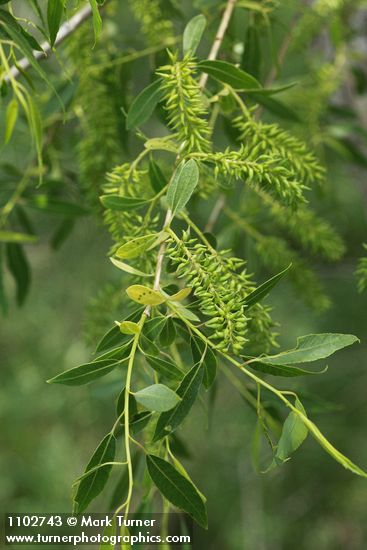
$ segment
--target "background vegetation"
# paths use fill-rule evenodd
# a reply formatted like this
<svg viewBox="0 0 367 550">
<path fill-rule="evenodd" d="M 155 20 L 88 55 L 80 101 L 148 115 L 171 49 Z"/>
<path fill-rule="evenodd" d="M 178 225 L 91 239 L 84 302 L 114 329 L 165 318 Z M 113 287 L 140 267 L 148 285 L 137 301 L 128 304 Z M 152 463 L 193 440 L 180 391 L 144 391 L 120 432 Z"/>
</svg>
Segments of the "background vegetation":
<svg viewBox="0 0 367 550">
<path fill-rule="evenodd" d="M 4 273 L 5 300 L 0 339 L 2 375 L 0 409 L 3 420 L 1 434 L 1 496 L 3 511 L 69 511 L 71 483 L 81 472 L 114 413 L 113 398 L 119 385 L 118 374 L 99 384 L 74 388 L 46 385 L 44 381 L 59 372 L 89 360 L 94 344 L 110 326 L 121 304 L 118 294 L 122 278 L 106 257 L 111 242 L 99 211 L 98 196 L 107 172 L 140 149 L 139 138 L 126 132 L 124 112 L 134 97 L 148 82 L 157 56 L 165 62 L 165 46 L 173 45 L 191 16 L 204 11 L 208 18 L 210 32 L 199 50 L 206 52 L 219 22 L 222 3 L 212 0 L 150 2 L 158 8 L 156 14 L 141 1 L 120 2 L 110 1 L 103 9 L 103 31 L 94 48 L 93 20 L 86 21 L 42 66 L 59 94 L 66 110 L 38 75 L 31 73 L 43 122 L 43 181 L 39 187 L 39 167 L 25 115 L 19 114 L 11 141 L 0 149 L 1 199 L 4 206 L 26 176 L 28 185 L 18 200 L 16 228 L 36 227 L 39 241 L 24 247 L 30 267 L 29 278 L 21 287 L 21 309 L 16 305 L 14 279 L 8 269 Z M 360 337 L 363 343 L 335 356 L 327 376 L 302 379 L 302 392 L 320 395 L 320 402 L 311 401 L 309 412 L 317 418 L 318 425 L 343 452 L 367 466 L 366 418 L 366 294 L 358 293 L 355 272 L 366 236 L 366 103 L 365 55 L 367 47 L 363 30 L 367 15 L 365 3 L 358 1 L 301 3 L 288 1 L 279 6 L 267 0 L 260 2 L 240 2 L 223 45 L 222 56 L 240 62 L 244 68 L 265 82 L 286 39 L 287 51 L 276 84 L 298 83 L 279 97 L 282 105 L 265 111 L 265 120 L 279 122 L 312 144 L 327 167 L 327 182 L 313 194 L 312 202 L 343 238 L 346 251 L 337 262 L 324 263 L 318 251 L 312 257 L 290 236 L 291 247 L 318 275 L 311 285 L 303 281 L 295 288 L 287 278 L 272 293 L 268 303 L 274 307 L 273 318 L 282 325 L 280 343 L 291 348 L 297 335 L 320 332 L 352 333 Z M 330 550 L 340 548 L 363 550 L 367 539 L 365 516 L 367 501 L 366 481 L 341 469 L 310 438 L 286 465 L 263 476 L 253 471 L 251 445 L 256 415 L 222 377 L 210 418 L 199 401 L 178 433 L 189 438 L 188 455 L 183 461 L 208 498 L 210 530 L 197 533 L 197 548 L 287 550 L 292 548 Z M 215 224 L 221 246 L 233 241 L 236 255 L 248 258 L 250 268 L 261 282 L 277 271 L 259 256 L 249 235 L 245 239 L 232 219 L 222 213 Z M 273 228 L 265 214 L 258 217 L 258 204 L 252 205 L 250 195 L 246 213 L 272 236 L 284 237 L 281 230 Z M 37 193 L 58 201 L 79 205 L 77 210 L 31 203 Z M 13 2 L 16 15 L 35 18 L 30 11 L 34 2 Z M 145 131 L 151 136 L 161 131 L 160 113 L 150 120 Z M 201 201 L 197 216 L 206 221 L 213 207 L 210 196 L 204 209 Z M 5 93 L 0 107 L 3 115 L 10 100 Z M 260 30 L 258 38 L 249 38 L 254 28 Z M 255 56 L 245 49 L 258 44 Z M 5 116 L 0 116 L 1 131 L 4 135 Z M 330 300 L 330 308 L 317 306 L 326 305 L 326 293 Z M 81 7 L 71 1 L 68 10 Z M 103 498 L 95 509 L 103 509 Z"/>
</svg>

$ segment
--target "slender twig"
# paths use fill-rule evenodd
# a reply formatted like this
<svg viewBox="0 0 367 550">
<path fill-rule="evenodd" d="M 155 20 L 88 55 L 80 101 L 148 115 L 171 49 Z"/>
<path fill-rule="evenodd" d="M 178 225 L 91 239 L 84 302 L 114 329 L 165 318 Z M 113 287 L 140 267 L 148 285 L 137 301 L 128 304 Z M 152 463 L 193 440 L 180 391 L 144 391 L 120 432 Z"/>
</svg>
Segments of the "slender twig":
<svg viewBox="0 0 367 550">
<path fill-rule="evenodd" d="M 89 4 L 80 10 L 67 21 L 60 26 L 53 48 L 47 40 L 41 44 L 42 51 L 38 51 L 34 50 L 33 53 L 34 58 L 39 61 L 46 59 L 52 54 L 54 46 L 55 48 L 60 44 L 71 34 L 86 20 L 92 15 L 92 10 Z M 31 64 L 28 56 L 21 59 L 14 65 L 10 69 L 10 74 L 5 76 L 6 83 L 10 80 L 11 76 L 16 79 L 25 71 L 30 68 Z"/>
<path fill-rule="evenodd" d="M 214 60 L 216 59 L 224 37 L 226 31 L 228 26 L 237 0 L 228 0 L 227 4 L 225 9 L 215 38 L 208 56 L 208 60 Z M 205 88 L 208 76 L 206 73 L 203 73 L 199 82 L 201 88 Z"/>
<path fill-rule="evenodd" d="M 210 232 L 212 231 L 217 220 L 225 204 L 226 200 L 225 195 L 221 194 L 215 203 L 213 208 L 209 216 L 207 223 L 205 227 L 205 232 Z"/>
</svg>

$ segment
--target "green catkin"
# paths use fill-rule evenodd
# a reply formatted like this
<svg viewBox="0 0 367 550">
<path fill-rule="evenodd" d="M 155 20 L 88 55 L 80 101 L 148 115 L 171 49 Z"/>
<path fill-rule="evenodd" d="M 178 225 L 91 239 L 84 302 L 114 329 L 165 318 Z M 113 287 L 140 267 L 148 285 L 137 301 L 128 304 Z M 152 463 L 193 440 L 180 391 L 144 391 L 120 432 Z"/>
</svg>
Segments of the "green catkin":
<svg viewBox="0 0 367 550">
<path fill-rule="evenodd" d="M 278 237 L 264 237 L 256 242 L 255 249 L 262 264 L 271 271 L 279 271 L 285 268 L 287 265 L 292 264 L 288 274 L 289 280 L 307 305 L 319 312 L 327 310 L 330 306 L 330 299 L 325 293 L 319 280 L 313 270 L 309 267 L 308 263 L 299 256 L 295 250 L 291 249 L 285 241 Z"/>
<path fill-rule="evenodd" d="M 305 205 L 301 205 L 294 211 L 290 211 L 263 190 L 255 187 L 255 191 L 258 195 L 261 201 L 262 206 L 268 206 L 272 220 L 280 227 L 286 230 L 292 240 L 296 241 L 304 250 L 316 255 L 320 255 L 325 259 L 331 261 L 335 261 L 341 258 L 345 251 L 345 246 L 342 239 L 331 225 L 327 221 L 320 217 L 309 207 Z"/>
<path fill-rule="evenodd" d="M 315 183 L 320 183 L 324 180 L 325 174 L 325 169 L 319 162 L 314 154 L 308 150 L 306 144 L 296 137 L 281 128 L 276 124 L 265 124 L 252 119 L 244 120 L 243 117 L 239 117 L 234 120 L 234 126 L 240 131 L 240 140 L 251 150 L 255 148 L 260 152 L 272 156 L 286 166 L 290 173 L 293 173 L 295 178 L 307 185 Z"/>
<path fill-rule="evenodd" d="M 295 206 L 305 201 L 303 191 L 307 188 L 302 183 L 295 179 L 294 175 L 284 164 L 280 159 L 266 153 L 261 153 L 258 148 L 251 149 L 243 144 L 239 150 L 233 150 L 227 149 L 223 152 L 207 153 L 195 153 L 190 156 L 204 163 L 214 166 L 214 172 L 215 176 L 222 176 L 237 179 L 243 179 L 247 185 L 252 186 L 257 185 L 269 191 L 287 205 Z"/>
<path fill-rule="evenodd" d="M 167 114 L 170 127 L 175 134 L 175 137 L 181 146 L 183 153 L 209 151 L 211 147 L 210 140 L 210 131 L 207 118 L 207 110 L 204 104 L 204 100 L 198 83 L 196 79 L 196 64 L 193 58 L 188 55 L 180 62 L 175 54 L 169 53 L 171 64 L 159 68 L 157 74 L 163 79 L 162 88 L 164 94 L 163 101 Z"/>
<path fill-rule="evenodd" d="M 367 288 L 367 257 L 363 257 L 359 259 L 356 271 L 356 275 L 358 280 L 358 291 L 361 292 L 365 291 Z M 365 249 L 367 252 L 367 244 L 362 245 Z"/>
<path fill-rule="evenodd" d="M 104 220 L 115 243 L 120 244 L 131 238 L 153 233 L 157 230 L 159 220 L 155 217 L 152 219 L 134 211 L 130 211 L 124 212 L 106 209 L 104 212 Z M 153 194 L 147 176 L 147 171 L 133 168 L 128 162 L 116 167 L 107 174 L 107 180 L 103 188 L 104 194 L 115 194 L 123 196 L 143 198 L 151 198 Z"/>
<path fill-rule="evenodd" d="M 176 268 L 178 277 L 183 277 L 189 286 L 193 287 L 195 296 L 198 300 L 199 308 L 204 315 L 211 318 L 205 324 L 211 331 L 211 338 L 218 341 L 217 346 L 219 350 L 226 351 L 231 350 L 235 353 L 240 353 L 249 340 L 249 332 L 257 334 L 257 338 L 267 348 L 276 343 L 271 329 L 274 325 L 269 314 L 269 309 L 257 303 L 247 314 L 245 299 L 256 287 L 250 276 L 245 270 L 245 261 L 238 258 L 225 256 L 229 251 L 214 252 L 196 240 L 190 238 L 189 233 L 185 232 L 180 243 L 171 242 L 168 248 L 168 255 Z"/>
<path fill-rule="evenodd" d="M 79 80 L 75 101 L 75 109 L 80 119 L 81 135 L 78 146 L 80 180 L 87 192 L 87 196 L 91 204 L 97 204 L 105 174 L 110 167 L 117 163 L 121 151 L 119 126 L 118 121 L 121 115 L 117 102 L 113 99 L 119 96 L 115 76 L 111 69 L 98 68 L 98 64 L 103 64 L 111 59 L 109 48 L 109 39 L 107 38 L 100 42 L 92 49 L 93 39 L 93 30 L 87 26 L 82 26 L 71 40 L 71 54 L 78 72 Z"/>
<path fill-rule="evenodd" d="M 142 33 L 150 45 L 156 45 L 162 42 L 163 40 L 172 36 L 174 31 L 172 22 L 165 17 L 165 11 L 163 6 L 161 0 L 129 0 L 128 4 L 134 16 L 139 23 Z"/>
</svg>

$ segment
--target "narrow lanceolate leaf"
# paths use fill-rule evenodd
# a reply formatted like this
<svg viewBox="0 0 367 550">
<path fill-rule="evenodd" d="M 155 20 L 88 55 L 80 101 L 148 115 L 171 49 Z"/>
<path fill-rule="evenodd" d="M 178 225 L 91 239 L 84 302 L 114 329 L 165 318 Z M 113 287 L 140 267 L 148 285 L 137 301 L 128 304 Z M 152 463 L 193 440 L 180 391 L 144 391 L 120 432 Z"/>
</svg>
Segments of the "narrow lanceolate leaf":
<svg viewBox="0 0 367 550">
<path fill-rule="evenodd" d="M 9 103 L 6 110 L 5 125 L 4 143 L 7 144 L 10 140 L 12 136 L 13 132 L 18 116 L 19 109 L 18 102 L 14 97 Z"/>
<path fill-rule="evenodd" d="M 113 327 L 106 332 L 98 344 L 95 352 L 101 352 L 122 344 L 128 340 L 129 338 L 121 333 L 118 326 L 114 325 Z M 142 312 L 142 308 L 136 308 L 125 320 L 131 321 L 135 322 L 139 320 Z"/>
<path fill-rule="evenodd" d="M 266 363 L 262 363 L 260 359 L 255 361 L 251 361 L 248 366 L 249 366 L 255 370 L 261 372 L 275 376 L 291 377 L 295 377 L 309 375 L 317 375 L 322 374 L 326 372 L 328 368 L 327 366 L 320 371 L 311 371 L 307 370 L 291 365 L 287 365 Z"/>
<path fill-rule="evenodd" d="M 150 201 L 133 197 L 125 197 L 117 195 L 104 195 L 99 198 L 101 202 L 105 208 L 116 211 L 127 211 L 134 210 L 140 208 L 148 203 Z"/>
<path fill-rule="evenodd" d="M 171 410 L 180 401 L 180 397 L 172 390 L 163 384 L 154 384 L 134 393 L 135 400 L 149 410 L 161 412 Z"/>
<path fill-rule="evenodd" d="M 116 531 L 117 527 L 116 516 L 114 516 L 110 519 L 111 525 L 106 526 L 103 532 L 103 539 L 101 540 L 105 540 L 109 542 L 102 542 L 100 546 L 99 545 L 99 550 L 115 550 L 116 546 L 111 542 L 110 541 L 115 539 L 111 538 L 116 536 Z"/>
<path fill-rule="evenodd" d="M 156 193 L 158 193 L 164 188 L 167 183 L 166 179 L 158 164 L 152 159 L 151 159 L 149 163 L 149 176 L 151 185 L 153 189 Z"/>
<path fill-rule="evenodd" d="M 162 80 L 158 79 L 145 88 L 135 99 L 131 105 L 127 115 L 126 124 L 127 129 L 129 130 L 142 124 L 148 120 L 153 113 L 154 109 L 161 99 L 163 95 L 163 91 L 161 89 Z"/>
<path fill-rule="evenodd" d="M 7 11 L 0 9 L 0 21 L 4 24 L 6 31 L 10 36 L 12 40 L 16 43 L 18 47 L 27 58 L 35 71 L 48 85 L 55 93 L 55 89 L 47 75 L 35 58 L 33 53 L 33 49 L 42 50 L 42 49 L 33 36 L 26 32 L 11 14 Z"/>
<path fill-rule="evenodd" d="M 182 380 L 183 373 L 172 363 L 166 360 L 164 360 L 159 357 L 157 357 L 146 354 L 145 358 L 150 366 L 158 373 L 162 376 L 168 379 L 177 380 Z"/>
<path fill-rule="evenodd" d="M 194 55 L 199 45 L 204 31 L 206 26 L 206 19 L 204 15 L 201 14 L 194 17 L 189 21 L 184 30 L 183 37 L 183 51 L 184 55 L 189 54 Z"/>
<path fill-rule="evenodd" d="M 269 293 L 278 283 L 285 275 L 291 267 L 291 263 L 288 267 L 262 284 L 254 291 L 246 297 L 245 302 L 245 307 L 249 308 L 266 297 Z"/>
<path fill-rule="evenodd" d="M 57 34 L 59 29 L 64 7 L 62 0 L 48 0 L 47 9 L 47 20 L 49 32 L 50 40 L 50 45 L 53 46 L 55 42 Z"/>
<path fill-rule="evenodd" d="M 289 84 L 273 88 L 262 88 L 258 90 L 254 91 L 249 91 L 247 92 L 250 97 L 255 97 L 255 96 L 259 97 L 276 95 L 277 94 L 292 88 L 298 84 L 294 82 Z"/>
<path fill-rule="evenodd" d="M 31 277 L 28 261 L 20 244 L 11 242 L 6 244 L 7 262 L 8 267 L 16 283 L 16 294 L 17 302 L 19 306 L 23 305 L 29 290 Z"/>
<path fill-rule="evenodd" d="M 167 192 L 167 201 L 168 205 L 172 211 L 173 215 L 177 214 L 182 211 L 191 197 L 199 181 L 199 172 L 198 167 L 195 161 L 192 159 L 187 162 L 183 161 L 177 168 L 169 185 Z"/>
<path fill-rule="evenodd" d="M 251 98 L 271 112 L 283 119 L 288 120 L 295 122 L 300 122 L 301 120 L 297 113 L 292 109 L 283 103 L 267 95 L 259 94 L 253 92 L 250 94 Z"/>
<path fill-rule="evenodd" d="M 315 361 L 321 359 L 328 357 L 337 351 L 354 343 L 360 341 L 356 336 L 347 334 L 329 333 L 323 334 L 314 334 L 303 336 L 298 338 L 296 348 L 271 356 L 261 357 L 261 363 L 280 364 L 291 364 Z"/>
<path fill-rule="evenodd" d="M 198 63 L 199 70 L 208 74 L 221 82 L 230 86 L 236 90 L 260 89 L 261 85 L 254 77 L 232 64 L 224 61 L 212 60 L 205 60 Z"/>
<path fill-rule="evenodd" d="M 114 258 L 110 257 L 110 261 L 112 262 L 114 266 L 123 271 L 127 273 L 141 277 L 151 277 L 154 275 L 152 274 L 148 274 L 141 271 L 129 265 Z"/>
<path fill-rule="evenodd" d="M 89 0 L 92 9 L 93 25 L 94 32 L 95 42 L 97 41 L 102 31 L 102 19 L 100 13 L 99 14 L 98 4 L 97 0 Z"/>
<path fill-rule="evenodd" d="M 91 382 L 108 374 L 115 369 L 118 364 L 114 359 L 110 360 L 98 360 L 97 361 L 81 365 L 63 372 L 47 381 L 49 383 L 63 384 L 73 386 L 82 385 Z"/>
<path fill-rule="evenodd" d="M 154 233 L 156 234 L 151 234 L 140 237 L 134 238 L 122 245 L 116 252 L 116 257 L 123 259 L 131 259 L 139 256 L 147 250 L 154 244 L 158 237 L 158 234 Z"/>
<path fill-rule="evenodd" d="M 155 290 L 145 286 L 141 285 L 133 285 L 128 287 L 126 291 L 130 299 L 138 303 L 145 305 L 154 306 L 159 305 L 165 302 L 166 298 L 159 292 Z"/>
<path fill-rule="evenodd" d="M 0 231 L 0 242 L 17 243 L 27 244 L 28 243 L 34 243 L 38 241 L 38 237 L 35 235 L 21 233 L 9 231 Z"/>
<path fill-rule="evenodd" d="M 286 461 L 301 445 L 308 435 L 308 430 L 300 417 L 292 411 L 288 416 L 284 423 L 280 439 L 279 440 L 276 453 L 274 459 L 276 463 Z M 301 411 L 304 416 L 307 416 L 304 408 L 298 398 L 295 400 L 295 406 L 297 410 Z"/>
<path fill-rule="evenodd" d="M 362 477 L 367 478 L 367 472 L 363 470 L 358 466 L 352 462 L 349 458 L 344 455 L 333 446 L 322 433 L 316 425 L 300 410 L 296 409 L 293 410 L 302 420 L 305 425 L 308 429 L 310 433 L 314 438 L 320 445 L 331 457 L 345 468 Z"/>
<path fill-rule="evenodd" d="M 175 325 L 172 318 L 170 317 L 169 317 L 164 324 L 160 333 L 159 338 L 159 342 L 162 347 L 167 347 L 171 345 L 174 341 L 176 338 L 176 330 Z"/>
<path fill-rule="evenodd" d="M 192 289 L 188 287 L 186 288 L 184 288 L 169 297 L 169 300 L 174 301 L 181 301 L 188 297 L 192 291 Z"/>
<path fill-rule="evenodd" d="M 180 425 L 187 415 L 192 407 L 197 397 L 203 378 L 204 370 L 201 364 L 197 364 L 186 374 L 176 391 L 177 394 L 181 399 L 180 403 L 171 411 L 161 414 L 158 419 L 154 436 L 153 441 L 156 441 L 163 437 L 168 432 L 173 431 Z"/>
<path fill-rule="evenodd" d="M 154 455 L 147 455 L 147 466 L 150 477 L 164 497 L 175 506 L 186 512 L 201 526 L 207 528 L 207 515 L 206 506 L 202 496 L 190 479 L 183 475 L 173 466 L 168 462 Z"/>
<path fill-rule="evenodd" d="M 79 484 L 74 500 L 73 512 L 80 515 L 88 506 L 92 500 L 97 497 L 104 488 L 107 482 L 112 466 L 113 465 L 107 465 L 97 469 L 94 468 L 107 462 L 113 462 L 115 457 L 116 440 L 113 434 L 109 433 L 102 441 L 97 448 L 89 462 L 86 468 L 85 473 L 93 469 L 93 470 L 89 476 L 83 478 Z"/>
<path fill-rule="evenodd" d="M 62 215 L 69 216 L 81 216 L 87 214 L 88 211 L 85 208 L 78 204 L 51 198 L 44 194 L 38 194 L 29 199 L 25 202 L 25 206 L 39 210 L 40 210 L 48 214 Z"/>
<path fill-rule="evenodd" d="M 126 338 L 122 334 L 118 326 L 114 325 L 111 329 L 109 329 L 98 344 L 95 352 L 101 352 L 122 344 Z"/>
<path fill-rule="evenodd" d="M 217 360 L 215 355 L 211 349 L 200 339 L 193 336 L 191 340 L 191 349 L 194 362 L 202 364 L 204 368 L 203 384 L 206 389 L 210 388 L 214 382 L 216 376 L 217 366 Z"/>
</svg>

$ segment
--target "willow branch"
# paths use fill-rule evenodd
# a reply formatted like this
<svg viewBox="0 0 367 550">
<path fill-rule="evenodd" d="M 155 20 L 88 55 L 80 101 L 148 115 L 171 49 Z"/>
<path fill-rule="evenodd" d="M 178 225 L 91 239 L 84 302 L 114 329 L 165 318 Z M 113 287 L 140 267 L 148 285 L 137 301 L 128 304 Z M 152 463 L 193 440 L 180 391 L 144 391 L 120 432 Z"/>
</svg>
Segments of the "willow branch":
<svg viewBox="0 0 367 550">
<path fill-rule="evenodd" d="M 215 38 L 208 56 L 208 60 L 214 60 L 216 59 L 224 37 L 226 31 L 230 21 L 235 5 L 237 0 L 228 0 L 227 4 L 225 9 Z M 206 73 L 203 73 L 200 80 L 200 84 L 201 88 L 205 88 L 208 76 Z"/>
<path fill-rule="evenodd" d="M 60 26 L 54 45 L 55 48 L 59 45 L 70 35 L 87 19 L 92 15 L 92 10 L 89 4 L 81 9 L 71 18 Z M 5 76 L 5 81 L 7 82 L 12 78 L 17 78 L 25 71 L 29 68 L 31 64 L 28 58 L 25 57 L 21 59 L 14 65 L 10 69 L 10 74 Z M 52 54 L 53 49 L 48 41 L 46 41 L 41 44 L 42 51 L 33 50 L 33 56 L 38 62 L 48 58 Z"/>
</svg>

